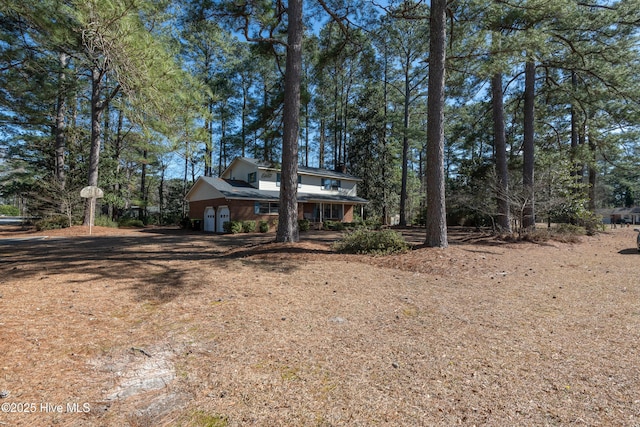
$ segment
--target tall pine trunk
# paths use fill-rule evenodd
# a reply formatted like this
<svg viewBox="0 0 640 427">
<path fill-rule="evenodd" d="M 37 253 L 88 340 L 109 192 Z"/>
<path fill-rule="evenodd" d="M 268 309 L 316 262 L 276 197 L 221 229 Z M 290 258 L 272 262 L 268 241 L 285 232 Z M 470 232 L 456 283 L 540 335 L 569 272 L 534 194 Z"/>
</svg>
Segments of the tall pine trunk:
<svg viewBox="0 0 640 427">
<path fill-rule="evenodd" d="M 535 229 L 535 202 L 534 179 L 534 165 L 535 157 L 534 150 L 535 146 L 534 142 L 535 134 L 534 126 L 535 122 L 535 62 L 528 60 L 525 66 L 525 82 L 524 105 L 524 130 L 523 153 L 523 184 L 525 201 L 522 214 L 522 227 L 524 230 L 531 229 Z"/>
<path fill-rule="evenodd" d="M 101 120 L 105 110 L 110 101 L 116 96 L 120 89 L 120 85 L 117 85 L 104 97 L 104 71 L 95 65 L 91 70 L 91 135 L 87 186 L 98 186 L 99 168 L 100 153 L 102 144 L 102 138 L 101 134 L 102 130 Z M 95 203 L 95 199 L 90 199 L 86 199 L 84 213 L 83 225 L 88 226 L 91 222 L 91 200 Z"/>
<path fill-rule="evenodd" d="M 585 136 L 588 140 L 589 155 L 590 157 L 588 165 L 588 180 L 589 184 L 588 189 L 588 202 L 587 207 L 591 212 L 595 212 L 596 208 L 596 195 L 597 173 L 597 143 L 591 131 L 588 123 L 587 122 L 584 132 Z M 588 120 L 590 121 L 593 116 L 591 114 Z"/>
<path fill-rule="evenodd" d="M 113 142 L 113 153 L 112 157 L 115 163 L 115 181 L 112 187 L 113 192 L 117 199 L 120 197 L 121 190 L 120 173 L 121 175 L 120 159 L 123 146 L 123 136 L 122 132 L 123 128 L 123 115 L 122 109 L 118 109 L 118 120 L 115 138 Z M 112 201 L 109 205 L 109 216 L 113 221 L 117 221 L 120 215 L 119 210 Z"/>
<path fill-rule="evenodd" d="M 101 120 L 104 110 L 105 104 L 102 98 L 103 80 L 103 74 L 101 70 L 95 67 L 91 70 L 92 74 L 91 112 L 91 136 L 87 186 L 98 186 L 99 164 L 100 151 L 102 142 L 101 133 L 102 129 Z M 91 216 L 92 204 L 95 204 L 95 199 L 86 199 L 83 225 L 93 225 Z"/>
<path fill-rule="evenodd" d="M 407 226 L 406 213 L 407 196 L 408 166 L 409 138 L 409 119 L 410 97 L 410 87 L 409 64 L 406 64 L 404 79 L 404 92 L 403 115 L 403 135 L 401 175 L 401 191 L 400 198 L 399 221 L 400 226 Z"/>
<path fill-rule="evenodd" d="M 283 137 L 279 219 L 276 237 L 276 242 L 299 242 L 298 222 L 297 183 L 298 159 L 298 144 L 300 101 L 300 92 L 302 61 L 302 38 L 303 34 L 302 17 L 302 0 L 290 0 L 288 7 L 287 53 L 284 88 L 283 123 Z"/>
<path fill-rule="evenodd" d="M 427 112 L 428 116 L 427 137 L 427 171 L 426 180 L 427 184 L 426 235 L 425 244 L 430 247 L 448 247 L 446 220 L 446 213 L 444 171 L 444 119 L 446 40 L 446 10 L 447 0 L 431 0 L 430 33 L 429 78 L 428 84 L 429 90 Z"/>
<path fill-rule="evenodd" d="M 570 173 L 574 178 L 576 183 L 582 183 L 582 163 L 577 159 L 578 155 L 579 142 L 579 121 L 578 112 L 575 105 L 577 101 L 574 99 L 571 106 L 571 159 L 573 163 L 573 168 Z M 572 91 L 575 97 L 577 91 L 578 79 L 575 71 L 572 71 L 571 76 Z"/>
<path fill-rule="evenodd" d="M 147 186 L 147 182 L 146 178 L 147 174 L 148 155 L 148 151 L 145 147 L 142 152 L 143 156 L 143 159 L 141 167 L 140 186 L 140 197 L 142 202 L 139 206 L 138 213 L 138 219 L 144 222 L 146 221 L 147 207 L 148 194 L 146 186 Z"/>
<path fill-rule="evenodd" d="M 58 97 L 56 109 L 55 128 L 55 176 L 61 190 L 64 191 L 66 186 L 65 163 L 66 139 L 66 123 L 65 121 L 67 109 L 66 95 L 66 69 L 69 63 L 69 56 L 64 53 L 59 53 L 59 62 L 60 68 L 58 80 Z"/>
<path fill-rule="evenodd" d="M 500 231 L 510 233 L 511 231 L 511 224 L 509 200 L 509 180 L 506 149 L 506 142 L 504 118 L 503 92 L 502 83 L 502 73 L 496 73 L 492 78 L 492 101 L 495 155 L 495 162 L 497 182 L 496 191 L 497 206 L 498 210 L 497 226 Z"/>
</svg>

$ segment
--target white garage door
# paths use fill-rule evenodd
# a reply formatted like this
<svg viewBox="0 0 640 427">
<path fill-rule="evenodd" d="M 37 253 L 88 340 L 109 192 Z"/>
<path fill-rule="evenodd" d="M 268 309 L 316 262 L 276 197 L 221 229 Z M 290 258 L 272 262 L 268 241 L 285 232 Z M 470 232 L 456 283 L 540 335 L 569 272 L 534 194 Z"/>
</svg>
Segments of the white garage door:
<svg viewBox="0 0 640 427">
<path fill-rule="evenodd" d="M 212 207 L 207 207 L 204 212 L 204 216 L 203 231 L 208 232 L 215 232 L 215 209 Z"/>
<path fill-rule="evenodd" d="M 222 206 L 218 208 L 218 212 L 216 220 L 217 220 L 217 227 L 216 231 L 219 233 L 223 233 L 224 231 L 224 223 L 229 222 L 230 218 L 230 212 L 228 207 L 226 206 Z"/>
</svg>

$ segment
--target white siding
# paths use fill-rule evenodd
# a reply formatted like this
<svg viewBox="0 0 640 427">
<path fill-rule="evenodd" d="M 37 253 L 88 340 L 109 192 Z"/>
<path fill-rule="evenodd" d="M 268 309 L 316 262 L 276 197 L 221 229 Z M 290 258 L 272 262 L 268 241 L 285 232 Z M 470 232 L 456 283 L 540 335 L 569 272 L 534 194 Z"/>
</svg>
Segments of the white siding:
<svg viewBox="0 0 640 427">
<path fill-rule="evenodd" d="M 210 185 L 204 182 L 203 178 L 200 178 L 190 192 L 188 196 L 188 201 L 197 201 L 215 199 L 224 197 L 222 193 L 221 193 Z"/>
<path fill-rule="evenodd" d="M 278 172 L 274 170 L 261 170 L 258 172 L 259 178 L 259 189 L 269 191 L 279 191 L 279 185 L 276 184 L 276 180 Z"/>
<path fill-rule="evenodd" d="M 256 166 L 245 161 L 239 160 L 233 163 L 230 168 L 227 169 L 223 175 L 222 178 L 234 180 L 238 180 L 242 181 L 249 182 L 248 177 L 250 173 L 258 171 Z M 250 184 L 257 187 L 258 182 Z"/>
<path fill-rule="evenodd" d="M 340 178 L 340 190 L 326 190 L 322 185 L 323 177 L 310 175 L 302 175 L 302 185 L 300 186 L 298 191 L 302 193 L 314 194 L 337 195 L 341 195 L 356 196 L 357 185 L 357 181 Z"/>
<path fill-rule="evenodd" d="M 353 180 L 340 179 L 341 188 L 338 190 L 325 190 L 322 185 L 323 177 L 312 175 L 301 174 L 301 182 L 298 186 L 298 192 L 308 194 L 341 195 L 356 196 L 357 182 Z M 260 178 L 259 190 L 279 191 L 279 184 L 277 181 L 277 176 L 278 172 L 269 170 L 261 170 L 259 173 Z"/>
</svg>

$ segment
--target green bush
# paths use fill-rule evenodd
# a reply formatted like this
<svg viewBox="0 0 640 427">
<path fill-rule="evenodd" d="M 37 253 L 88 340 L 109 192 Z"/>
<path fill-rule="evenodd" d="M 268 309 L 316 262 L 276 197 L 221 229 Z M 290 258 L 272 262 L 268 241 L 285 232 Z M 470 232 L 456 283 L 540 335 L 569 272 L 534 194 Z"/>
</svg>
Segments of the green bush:
<svg viewBox="0 0 640 427">
<path fill-rule="evenodd" d="M 334 243 L 333 249 L 341 253 L 369 254 L 382 255 L 405 252 L 409 249 L 409 245 L 401 234 L 392 230 L 373 231 L 361 228 L 347 234 L 340 240 Z"/>
<path fill-rule="evenodd" d="M 570 224 L 562 223 L 564 224 L 558 224 L 555 228 L 554 232 L 559 234 L 580 235 L 584 235 L 586 232 L 585 228 L 581 226 Z"/>
<path fill-rule="evenodd" d="M 118 227 L 118 223 L 110 219 L 108 216 L 104 215 L 98 215 L 94 220 L 94 224 L 97 226 L 116 228 Z"/>
<path fill-rule="evenodd" d="M 298 220 L 298 228 L 300 232 L 305 232 L 310 230 L 310 226 L 311 224 L 309 220 L 307 219 L 302 219 Z"/>
<path fill-rule="evenodd" d="M 552 234 L 546 229 L 529 229 L 523 232 L 522 232 L 518 239 L 520 241 L 524 241 L 538 243 L 542 243 L 551 240 Z"/>
<path fill-rule="evenodd" d="M 223 224 L 223 229 L 225 233 L 230 234 L 238 234 L 243 232 L 243 223 L 239 221 L 228 221 L 224 223 Z"/>
<path fill-rule="evenodd" d="M 144 222 L 138 219 L 128 218 L 123 218 L 118 221 L 118 226 L 121 227 L 134 227 L 143 228 L 144 226 Z"/>
<path fill-rule="evenodd" d="M 380 230 L 382 227 L 382 221 L 378 218 L 369 218 L 371 219 L 366 219 L 364 222 L 364 226 L 367 228 L 374 230 Z"/>
<path fill-rule="evenodd" d="M 68 217 L 63 215 L 57 215 L 45 218 L 44 218 L 35 222 L 35 226 L 36 230 L 41 231 L 57 229 L 61 229 L 70 227 L 70 221 Z"/>
<path fill-rule="evenodd" d="M 343 231 L 345 228 L 344 222 L 328 220 L 323 222 L 323 229 L 327 230 L 338 231 Z"/>
<path fill-rule="evenodd" d="M 256 229 L 256 221 L 243 221 L 242 224 L 242 231 L 245 233 L 251 233 L 255 231 Z"/>
<path fill-rule="evenodd" d="M 262 233 L 267 233 L 269 230 L 269 225 L 268 221 L 262 220 L 259 224 L 259 231 Z"/>
<path fill-rule="evenodd" d="M 604 229 L 603 219 L 602 216 L 589 211 L 583 211 L 578 216 L 578 223 L 584 227 L 586 234 L 591 236 L 595 234 L 599 231 L 603 231 Z"/>
<path fill-rule="evenodd" d="M 18 207 L 13 206 L 9 205 L 0 205 L 0 215 L 14 216 L 18 216 L 20 215 L 20 211 Z"/>
</svg>

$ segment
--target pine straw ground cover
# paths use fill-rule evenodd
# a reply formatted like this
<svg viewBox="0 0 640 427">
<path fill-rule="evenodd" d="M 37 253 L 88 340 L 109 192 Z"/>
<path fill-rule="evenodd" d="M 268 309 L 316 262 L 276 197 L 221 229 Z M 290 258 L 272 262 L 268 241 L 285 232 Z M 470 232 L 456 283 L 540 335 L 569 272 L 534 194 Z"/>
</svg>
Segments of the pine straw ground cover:
<svg viewBox="0 0 640 427">
<path fill-rule="evenodd" d="M 501 243 L 481 234 L 451 233 L 452 245 L 446 250 L 418 247 L 407 254 L 383 257 L 332 254 L 329 244 L 338 236 L 311 232 L 299 246 L 268 243 L 273 235 L 222 236 L 184 233 L 171 230 L 97 230 L 90 238 L 83 229 L 49 232 L 47 240 L 3 241 L 0 249 L 0 426 L 248 426 L 585 425 L 640 426 L 640 291 L 634 233 L 631 229 L 611 230 L 577 243 Z M 6 232 L 1 237 L 33 237 L 37 234 Z M 423 232 L 407 233 L 419 243 Z"/>
</svg>

